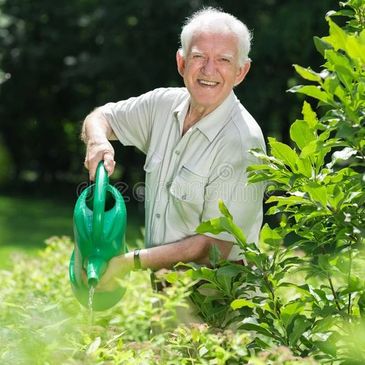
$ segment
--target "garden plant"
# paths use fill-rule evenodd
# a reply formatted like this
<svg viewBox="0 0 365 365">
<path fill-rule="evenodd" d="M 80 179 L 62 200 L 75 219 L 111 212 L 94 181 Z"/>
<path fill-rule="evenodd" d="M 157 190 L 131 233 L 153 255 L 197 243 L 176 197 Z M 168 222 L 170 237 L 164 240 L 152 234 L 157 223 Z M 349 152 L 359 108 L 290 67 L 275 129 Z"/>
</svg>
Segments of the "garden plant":
<svg viewBox="0 0 365 365">
<path fill-rule="evenodd" d="M 365 217 L 365 3 L 361 0 L 350 0 L 341 4 L 341 11 L 327 13 L 329 36 L 314 39 L 315 46 L 324 58 L 324 64 L 319 72 L 295 64 L 296 71 L 305 81 L 305 85 L 296 86 L 289 90 L 303 96 L 302 118 L 294 122 L 290 128 L 291 146 L 269 137 L 269 153 L 251 151 L 261 163 L 249 167 L 249 183 L 267 183 L 267 214 L 275 218 L 262 228 L 259 245 L 248 242 L 222 201 L 219 205 L 222 216 L 203 223 L 196 229 L 198 233 L 228 231 L 245 251 L 245 265 L 239 265 L 221 260 L 216 250 L 211 251 L 212 268 L 180 264 L 187 270 L 167 272 L 166 279 L 173 283 L 166 296 L 151 292 L 148 272 L 135 272 L 120 282 L 128 290 L 120 303 L 107 311 L 96 313 L 90 319 L 90 313 L 75 300 L 68 281 L 67 268 L 73 244 L 68 237 L 54 237 L 47 240 L 48 247 L 33 258 L 23 255 L 14 256 L 12 271 L 0 270 L 0 364 L 190 364 L 249 364 L 253 365 L 280 364 L 365 364 L 365 252 L 364 248 Z M 173 325 L 174 309 L 183 304 L 188 296 L 197 304 L 206 325 Z M 157 335 L 150 332 L 155 323 L 162 329 Z M 161 306 L 154 305 L 159 299 Z"/>
<path fill-rule="evenodd" d="M 270 155 L 257 150 L 251 152 L 263 162 L 249 167 L 251 183 L 266 182 L 269 208 L 267 214 L 276 216 L 280 222 L 273 229 L 267 224 L 262 228 L 259 248 L 246 240 L 244 234 L 234 223 L 222 201 L 219 206 L 223 216 L 201 224 L 197 232 L 230 232 L 246 253 L 247 265 L 243 267 L 227 263 L 213 269 L 191 267 L 190 274 L 195 280 L 203 280 L 203 284 L 192 293 L 206 319 L 216 326 L 224 327 L 235 325 L 238 330 L 246 330 L 255 335 L 250 346 L 257 351 L 275 345 L 289 347 L 294 354 L 301 356 L 311 355 L 325 363 L 365 364 L 365 329 L 363 321 L 365 305 L 365 253 L 364 248 L 365 218 L 365 18 L 365 5 L 363 1 L 349 1 L 341 4 L 344 8 L 337 12 L 331 12 L 326 16 L 329 26 L 329 37 L 313 38 L 317 50 L 323 55 L 325 62 L 320 73 L 295 64 L 296 72 L 309 83 L 288 90 L 310 97 L 303 105 L 302 118 L 291 125 L 290 132 L 293 147 L 269 137 Z M 342 27 L 335 23 L 335 18 L 348 19 Z M 318 104 L 317 113 L 311 105 L 313 101 Z M 216 295 L 205 296 L 207 288 Z M 232 312 L 226 312 L 229 305 Z"/>
</svg>

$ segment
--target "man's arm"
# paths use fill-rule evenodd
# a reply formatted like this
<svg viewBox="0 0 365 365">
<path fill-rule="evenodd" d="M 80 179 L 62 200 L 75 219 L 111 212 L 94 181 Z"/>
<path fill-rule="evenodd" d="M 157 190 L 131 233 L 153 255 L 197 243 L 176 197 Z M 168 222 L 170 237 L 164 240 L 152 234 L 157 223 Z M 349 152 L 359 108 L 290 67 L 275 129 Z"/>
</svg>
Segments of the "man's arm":
<svg viewBox="0 0 365 365">
<path fill-rule="evenodd" d="M 84 165 L 89 171 L 90 179 L 94 181 L 97 166 L 100 161 L 104 159 L 104 164 L 109 176 L 113 173 L 115 165 L 114 156 L 114 150 L 109 140 L 117 139 L 110 125 L 99 109 L 96 109 L 86 117 L 83 124 L 81 137 L 86 146 L 86 153 Z"/>
<path fill-rule="evenodd" d="M 203 235 L 194 235 L 173 243 L 142 250 L 140 252 L 140 256 L 142 268 L 149 268 L 155 270 L 163 268 L 171 268 L 179 262 L 194 262 L 210 266 L 209 255 L 210 248 L 214 245 L 216 245 L 220 251 L 223 258 L 227 258 L 232 247 L 232 243 L 216 239 Z"/>
<path fill-rule="evenodd" d="M 156 270 L 164 268 L 169 269 L 179 262 L 194 262 L 209 266 L 209 251 L 212 246 L 216 245 L 220 251 L 223 258 L 227 258 L 231 249 L 233 244 L 229 242 L 216 239 L 203 235 L 194 235 L 175 242 L 150 248 L 140 250 L 140 258 L 142 269 L 150 268 L 148 269 Z M 129 252 L 127 254 L 115 257 L 110 260 L 107 270 L 104 274 L 98 286 L 98 290 L 113 290 L 117 284 L 115 280 L 122 277 L 134 268 L 134 252 Z"/>
</svg>

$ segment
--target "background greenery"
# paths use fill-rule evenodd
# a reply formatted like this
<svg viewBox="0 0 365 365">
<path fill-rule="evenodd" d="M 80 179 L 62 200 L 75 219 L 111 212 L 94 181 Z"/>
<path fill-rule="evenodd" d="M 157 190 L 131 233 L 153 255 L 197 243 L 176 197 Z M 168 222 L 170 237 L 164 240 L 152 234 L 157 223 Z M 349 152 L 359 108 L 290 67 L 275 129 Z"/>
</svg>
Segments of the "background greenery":
<svg viewBox="0 0 365 365">
<path fill-rule="evenodd" d="M 187 16 L 204 5 L 219 6 L 245 21 L 254 34 L 251 57 L 254 62 L 245 83 L 236 90 L 239 97 L 261 125 L 265 134 L 288 140 L 289 122 L 298 114 L 300 101 L 297 97 L 284 92 L 298 80 L 291 65 L 300 61 L 302 65 L 319 65 L 320 60 L 312 45 L 313 34 L 323 35 L 327 29 L 322 18 L 328 10 L 337 6 L 336 0 L 307 1 L 293 0 L 222 1 L 182 0 L 176 1 L 128 0 L 60 0 L 55 3 L 43 0 L 0 0 L 0 246 L 3 252 L 8 251 L 10 245 L 28 248 L 40 246 L 49 234 L 69 234 L 71 211 L 79 191 L 87 182 L 87 174 L 82 165 L 84 149 L 79 140 L 80 125 L 86 114 L 96 106 L 139 94 L 156 87 L 182 85 L 175 66 L 175 52 L 179 45 L 178 38 L 182 23 Z M 123 182 L 123 194 L 126 198 L 130 222 L 135 222 L 136 227 L 144 224 L 143 203 L 133 197 L 133 186 L 144 179 L 142 166 L 144 157 L 132 148 L 122 148 L 116 143 L 118 167 L 113 182 Z M 139 229 L 128 224 L 132 237 L 140 236 Z"/>
<path fill-rule="evenodd" d="M 311 42 L 313 34 L 322 35 L 326 29 L 322 19 L 326 12 L 337 5 L 336 0 L 306 1 L 294 0 L 220 1 L 160 0 L 118 1 L 72 0 L 52 2 L 41 0 L 0 0 L 0 156 L 3 186 L 18 190 L 22 187 L 29 189 L 32 182 L 36 189 L 41 185 L 75 183 L 86 177 L 82 167 L 83 147 L 79 141 L 80 121 L 95 107 L 107 102 L 137 95 L 157 87 L 183 85 L 175 67 L 175 52 L 179 45 L 178 38 L 182 23 L 187 16 L 204 5 L 219 6 L 245 21 L 254 34 L 252 53 L 253 66 L 245 83 L 237 89 L 237 94 L 261 125 L 265 133 L 286 139 L 288 135 L 288 123 L 298 111 L 296 98 L 284 91 L 297 80 L 291 65 L 300 59 L 303 65 L 318 65 L 319 61 Z M 117 154 L 121 173 L 117 177 L 130 184 L 143 180 L 141 165 L 142 157 L 131 148 Z"/>
</svg>

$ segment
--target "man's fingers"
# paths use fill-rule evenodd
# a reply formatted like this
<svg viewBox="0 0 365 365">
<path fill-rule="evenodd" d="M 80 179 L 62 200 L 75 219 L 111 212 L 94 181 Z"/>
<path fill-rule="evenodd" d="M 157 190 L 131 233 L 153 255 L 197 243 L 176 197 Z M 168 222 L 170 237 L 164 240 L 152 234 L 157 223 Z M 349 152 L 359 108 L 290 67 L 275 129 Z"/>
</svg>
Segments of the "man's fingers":
<svg viewBox="0 0 365 365">
<path fill-rule="evenodd" d="M 114 156 L 112 153 L 108 152 L 105 152 L 103 158 L 104 162 L 104 166 L 109 176 L 114 172 L 115 165 Z"/>
<path fill-rule="evenodd" d="M 89 173 L 89 177 L 91 181 L 95 181 L 96 170 L 99 162 L 100 162 L 101 159 L 97 160 L 95 159 L 91 161 L 89 161 L 88 165 Z"/>
<path fill-rule="evenodd" d="M 85 168 L 89 170 L 89 176 L 91 181 L 95 181 L 96 170 L 98 165 L 101 160 L 104 160 L 104 165 L 109 177 L 114 171 L 115 165 L 114 156 L 114 152 L 113 148 L 109 142 L 103 143 L 91 143 L 87 145 L 87 149 L 84 164 Z"/>
<path fill-rule="evenodd" d="M 88 165 L 89 172 L 89 176 L 91 181 L 95 181 L 96 170 L 98 165 L 101 160 L 89 164 Z M 115 161 L 112 159 L 105 160 L 104 158 L 104 165 L 109 177 L 114 171 L 115 165 Z"/>
</svg>

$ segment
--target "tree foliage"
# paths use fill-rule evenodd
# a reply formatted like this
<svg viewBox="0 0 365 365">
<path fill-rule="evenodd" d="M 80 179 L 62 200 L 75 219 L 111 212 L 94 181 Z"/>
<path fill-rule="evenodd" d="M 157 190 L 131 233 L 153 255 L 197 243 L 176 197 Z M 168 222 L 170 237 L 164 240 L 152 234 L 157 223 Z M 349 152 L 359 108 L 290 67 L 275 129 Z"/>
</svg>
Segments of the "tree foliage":
<svg viewBox="0 0 365 365">
<path fill-rule="evenodd" d="M 325 0 L 308 4 L 298 0 L 291 1 L 263 0 L 247 3 L 227 0 L 221 1 L 161 1 L 157 4 L 151 1 L 107 1 L 83 0 L 59 1 L 55 4 L 48 1 L 1 0 L 0 5 L 0 136 L 11 157 L 15 177 L 20 177 L 25 170 L 34 171 L 41 180 L 48 181 L 65 178 L 65 172 L 81 173 L 82 169 L 83 147 L 79 141 L 80 121 L 95 107 L 105 103 L 136 95 L 156 87 L 182 85 L 175 66 L 175 52 L 179 45 L 178 37 L 184 18 L 203 5 L 220 6 L 245 21 L 254 34 L 254 41 L 252 51 L 253 66 L 245 84 L 236 91 L 243 102 L 267 132 L 286 135 L 288 121 L 294 109 L 288 106 L 296 101 L 283 93 L 293 77 L 289 65 L 300 59 L 305 63 L 316 63 L 316 57 L 308 41 L 313 32 L 320 33 L 323 26 L 318 15 L 335 4 L 335 0 Z M 124 149 L 122 153 L 118 152 L 118 162 L 124 166 L 125 179 L 132 180 L 141 179 L 141 158 L 131 149 Z"/>
</svg>

